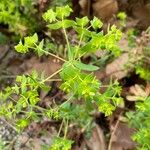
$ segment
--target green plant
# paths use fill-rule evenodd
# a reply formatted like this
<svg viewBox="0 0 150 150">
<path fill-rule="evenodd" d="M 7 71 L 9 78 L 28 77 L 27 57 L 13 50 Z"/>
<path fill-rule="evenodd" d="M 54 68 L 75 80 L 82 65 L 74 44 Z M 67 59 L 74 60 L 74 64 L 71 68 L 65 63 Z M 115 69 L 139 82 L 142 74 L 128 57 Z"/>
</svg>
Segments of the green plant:
<svg viewBox="0 0 150 150">
<path fill-rule="evenodd" d="M 150 66 L 149 68 L 150 63 L 149 65 L 150 50 L 148 46 L 143 46 L 143 51 L 140 57 L 141 57 L 139 62 L 136 63 L 136 67 L 135 67 L 137 75 L 138 73 L 140 77 L 145 80 L 149 82 L 150 80 Z"/>
<path fill-rule="evenodd" d="M 128 29 L 127 34 L 128 46 L 132 48 L 135 47 L 136 47 L 136 39 L 138 35 L 138 31 L 136 29 L 132 28 L 130 29 Z"/>
<path fill-rule="evenodd" d="M 127 16 L 125 12 L 120 12 L 117 14 L 118 20 L 119 18 L 119 23 L 122 28 L 125 27 L 126 27 L 126 22 Z"/>
<path fill-rule="evenodd" d="M 35 32 L 35 31 L 38 27 L 35 22 L 37 18 L 34 17 L 37 11 L 34 6 L 36 3 L 36 1 L 32 0 L 13 0 L 15 1 L 9 0 L 1 0 L 0 5 L 0 22 L 1 24 L 8 25 L 9 31 L 9 32 L 13 32 L 17 35 L 23 36 L 27 34 L 27 33 L 31 33 Z"/>
<path fill-rule="evenodd" d="M 150 118 L 150 97 L 140 97 L 141 101 L 137 102 L 136 105 L 136 110 L 135 112 L 131 112 L 127 113 L 127 117 L 128 115 L 130 125 L 136 129 L 136 131 L 134 135 L 133 136 L 133 140 L 137 142 L 138 144 L 138 148 L 136 149 L 143 150 L 149 150 L 150 148 L 150 134 L 149 130 Z"/>
<path fill-rule="evenodd" d="M 0 150 L 3 150 L 1 149 L 5 150 L 6 149 L 5 144 L 5 142 L 4 141 L 0 139 Z"/>
<path fill-rule="evenodd" d="M 118 105 L 122 102 L 122 98 L 120 96 L 121 88 L 117 81 L 111 82 L 107 89 L 105 93 L 101 94 L 99 91 L 101 84 L 92 73 L 100 67 L 90 64 L 86 64 L 81 61 L 82 56 L 96 52 L 98 48 L 99 49 L 110 51 L 113 55 L 117 56 L 120 54 L 120 50 L 117 44 L 121 37 L 121 32 L 114 25 L 109 29 L 107 34 L 105 34 L 101 31 L 100 33 L 96 31 L 103 26 L 102 22 L 98 18 L 94 17 L 94 19 L 90 21 L 87 17 L 78 18 L 74 21 L 67 18 L 73 10 L 68 6 L 63 7 L 56 7 L 56 12 L 51 9 L 46 12 L 43 16 L 44 20 L 45 20 L 49 23 L 48 28 L 54 30 L 62 29 L 66 41 L 67 55 L 67 59 L 62 58 L 49 52 L 45 47 L 44 40 L 39 41 L 37 34 L 30 36 L 24 38 L 24 41 L 20 41 L 18 45 L 15 46 L 16 51 L 22 53 L 26 53 L 32 50 L 36 53 L 39 57 L 43 55 L 50 55 L 57 58 L 64 62 L 62 68 L 57 71 L 53 74 L 46 78 L 44 78 L 44 75 L 39 76 L 34 70 L 31 75 L 27 75 L 17 76 L 15 85 L 11 87 L 7 87 L 0 95 L 1 99 L 1 106 L 0 115 L 5 117 L 7 120 L 11 120 L 11 123 L 17 131 L 22 131 L 31 121 L 35 121 L 40 120 L 43 116 L 52 119 L 58 120 L 62 120 L 61 126 L 57 136 L 55 139 L 53 144 L 50 149 L 58 149 L 69 150 L 71 147 L 72 141 L 67 139 L 68 126 L 75 121 L 78 123 L 78 127 L 83 128 L 86 132 L 89 128 L 89 131 L 92 123 L 92 114 L 97 110 L 104 113 L 107 117 L 112 114 L 116 107 Z M 45 82 L 56 80 L 52 77 L 59 73 L 62 83 L 60 89 L 66 93 L 68 97 L 66 101 L 60 104 L 55 103 L 54 105 L 46 108 L 39 107 L 38 102 L 40 101 L 38 90 L 44 90 L 48 91 L 50 87 L 46 86 Z M 68 28 L 72 28 L 76 31 L 77 35 L 77 40 L 79 40 L 78 45 L 71 44 L 68 39 L 67 30 Z M 89 31 L 90 27 L 94 29 L 94 31 Z M 64 136 L 59 137 L 62 131 Z"/>
<path fill-rule="evenodd" d="M 127 65 L 130 69 L 136 71 L 134 72 L 140 76 L 140 78 L 141 78 L 148 82 L 150 81 L 150 75 L 149 60 L 150 52 L 149 43 L 150 37 L 148 31 L 141 33 L 141 37 L 137 37 L 138 33 L 139 32 L 133 29 L 129 29 L 127 33 L 128 37 L 128 46 L 133 49 L 129 49 L 129 63 Z"/>
</svg>

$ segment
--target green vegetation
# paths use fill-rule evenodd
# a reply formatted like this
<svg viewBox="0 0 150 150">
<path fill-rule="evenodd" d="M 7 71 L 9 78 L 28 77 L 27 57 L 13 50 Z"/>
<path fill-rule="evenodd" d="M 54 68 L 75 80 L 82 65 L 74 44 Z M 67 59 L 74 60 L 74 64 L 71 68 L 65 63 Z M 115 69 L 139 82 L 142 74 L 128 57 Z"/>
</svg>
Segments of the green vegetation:
<svg viewBox="0 0 150 150">
<path fill-rule="evenodd" d="M 137 102 L 136 103 L 136 112 L 131 112 L 127 113 L 127 115 L 130 121 L 130 125 L 136 129 L 136 131 L 134 135 L 133 136 L 133 140 L 137 142 L 138 144 L 138 149 L 141 150 L 146 150 L 150 149 L 150 135 L 149 131 L 150 117 L 149 113 L 150 111 L 150 97 L 140 97 L 141 101 Z"/>
<path fill-rule="evenodd" d="M 111 115 L 114 110 L 116 106 L 123 102 L 120 96 L 121 88 L 118 82 L 110 83 L 105 93 L 103 95 L 98 91 L 101 85 L 92 72 L 98 69 L 98 67 L 91 64 L 85 64 L 81 61 L 81 57 L 88 53 L 93 53 L 99 48 L 104 50 L 106 49 L 116 56 L 118 56 L 120 52 L 119 48 L 117 44 L 121 37 L 121 32 L 113 25 L 105 36 L 102 32 L 97 33 L 96 30 L 102 27 L 102 22 L 95 17 L 91 21 L 86 17 L 80 18 L 76 18 L 76 21 L 70 20 L 65 17 L 69 16 L 72 10 L 68 5 L 64 7 L 57 7 L 55 12 L 51 9 L 46 12 L 42 17 L 49 23 L 48 28 L 55 30 L 62 28 L 66 40 L 67 54 L 67 60 L 53 54 L 48 51 L 44 50 L 44 40 L 39 42 L 37 34 L 30 36 L 24 38 L 24 42 L 20 41 L 18 45 L 14 47 L 18 52 L 23 53 L 33 50 L 39 57 L 43 55 L 50 55 L 57 58 L 64 62 L 62 68 L 51 75 L 45 79 L 43 75 L 39 77 L 35 71 L 31 75 L 25 76 L 26 75 L 17 76 L 15 85 L 11 87 L 7 87 L 1 94 L 1 99 L 2 101 L 0 113 L 3 117 L 5 116 L 11 123 L 18 132 L 23 130 L 31 121 L 40 120 L 41 116 L 46 116 L 49 118 L 57 120 L 62 120 L 62 123 L 65 128 L 63 132 L 64 134 L 63 138 L 58 135 L 54 141 L 51 149 L 58 149 L 58 147 L 65 150 L 69 150 L 71 146 L 72 142 L 67 139 L 67 131 L 68 125 L 76 120 L 78 126 L 86 130 L 90 128 L 92 121 L 91 114 L 97 109 L 101 112 L 105 113 L 106 116 Z M 60 88 L 63 91 L 67 94 L 67 100 L 61 104 L 56 104 L 55 106 L 51 106 L 45 109 L 38 106 L 38 102 L 40 101 L 38 91 L 40 89 L 48 91 L 50 87 L 46 86 L 45 82 L 53 80 L 53 76 L 59 73 L 62 81 Z M 77 32 L 79 42 L 78 45 L 73 45 L 69 42 L 67 34 L 67 28 L 72 28 Z M 79 100 L 83 100 L 82 104 L 78 104 Z M 95 31 L 89 31 L 91 26 Z"/>
<path fill-rule="evenodd" d="M 28 33 L 33 33 L 38 27 L 36 23 L 37 22 L 37 18 L 34 17 L 37 12 L 37 9 L 35 9 L 34 5 L 36 5 L 36 1 L 30 0 L 13 0 L 15 1 L 9 0 L 1 0 L 0 5 L 0 23 L 5 24 L 3 25 L 8 25 L 9 31 L 14 33 L 17 35 L 24 36 Z"/>
<path fill-rule="evenodd" d="M 43 18 L 47 24 L 48 32 L 44 38 L 36 33 L 40 28 L 39 18 L 35 15 L 38 15 L 37 2 L 32 0 L 13 0 L 2 0 L 0 3 L 0 25 L 4 26 L 8 26 L 8 31 L 15 34 L 15 36 L 21 38 L 20 42 L 15 47 L 15 49 L 18 53 L 25 54 L 33 52 L 40 58 L 44 56 L 50 56 L 62 62 L 63 64 L 60 69 L 46 77 L 45 77 L 44 73 L 38 74 L 36 70 L 33 70 L 31 74 L 18 75 L 13 84 L 0 91 L 0 115 L 19 135 L 33 122 L 40 122 L 45 118 L 48 120 L 59 121 L 59 126 L 58 133 L 53 136 L 52 145 L 44 145 L 44 149 L 57 150 L 70 150 L 75 143 L 75 141 L 68 136 L 70 125 L 75 125 L 76 127 L 81 129 L 86 137 L 90 137 L 92 130 L 95 126 L 93 119 L 93 115 L 97 112 L 103 113 L 106 117 L 111 116 L 118 106 L 124 105 L 124 101 L 121 96 L 122 88 L 117 80 L 110 79 L 109 85 L 105 86 L 104 92 L 100 92 L 100 88 L 103 87 L 102 83 L 96 77 L 94 73 L 105 65 L 107 60 L 110 61 L 109 57 L 117 58 L 122 52 L 118 45 L 118 43 L 122 36 L 122 32 L 120 31 L 126 28 L 127 15 L 123 11 L 117 14 L 120 30 L 114 25 L 108 26 L 107 33 L 102 32 L 103 24 L 96 16 L 90 21 L 87 16 L 73 20 L 69 19 L 70 14 L 74 11 L 68 6 L 62 6 L 68 2 L 68 0 L 60 2 L 55 0 L 51 4 L 54 9 L 50 9 L 45 12 L 40 19 Z M 150 97 L 147 93 L 147 96 L 139 96 L 137 101 L 135 103 L 135 111 L 126 113 L 128 118 L 130 127 L 132 127 L 136 130 L 132 138 L 137 142 L 137 149 L 142 150 L 150 150 L 150 134 L 149 130 L 150 118 Z M 132 57 L 129 66 L 145 83 L 149 83 L 150 79 L 150 69 L 149 65 L 150 50 L 149 45 L 145 44 L 145 38 L 143 41 L 137 42 L 138 31 L 134 29 L 131 29 L 126 31 L 128 38 L 128 46 L 131 48 L 137 48 L 137 50 L 133 56 L 133 51 L 130 53 Z M 56 101 L 45 107 L 40 106 L 41 99 L 40 96 L 40 92 L 49 92 L 51 89 L 49 82 L 59 81 L 61 83 L 58 89 L 66 95 L 60 101 Z M 63 34 L 63 38 L 65 39 L 65 44 L 61 47 L 50 34 L 54 31 L 58 31 Z M 99 50 L 106 52 L 106 57 L 96 58 L 95 53 Z M 69 36 L 69 31 L 73 30 L 74 32 L 76 42 L 72 42 Z M 7 37 L 0 32 L 0 43 L 4 43 L 7 41 Z M 0 150 L 5 148 L 10 146 L 0 139 Z M 86 62 L 83 58 L 89 56 L 96 61 L 90 61 Z M 62 48 L 66 50 L 64 55 L 58 50 Z M 149 34 L 148 30 L 144 33 Z M 47 37 L 51 37 L 50 41 Z M 55 78 L 57 74 L 57 79 Z"/>
</svg>

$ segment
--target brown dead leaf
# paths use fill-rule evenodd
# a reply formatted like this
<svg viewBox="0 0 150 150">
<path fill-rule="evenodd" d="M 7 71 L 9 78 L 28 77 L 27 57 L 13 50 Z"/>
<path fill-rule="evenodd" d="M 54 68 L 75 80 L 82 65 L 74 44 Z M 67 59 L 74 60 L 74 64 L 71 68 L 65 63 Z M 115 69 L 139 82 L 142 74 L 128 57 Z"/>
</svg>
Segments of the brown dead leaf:
<svg viewBox="0 0 150 150">
<path fill-rule="evenodd" d="M 132 10 L 133 16 L 137 19 L 139 20 L 138 27 L 139 27 L 143 29 L 147 29 L 150 25 L 150 16 L 149 18 L 150 10 L 150 2 L 146 4 L 135 5 Z"/>
<path fill-rule="evenodd" d="M 114 14 L 117 13 L 118 9 L 118 5 L 116 0 L 94 0 L 96 1 L 92 4 L 93 10 L 93 15 L 103 20 L 103 21 L 107 21 L 105 22 L 109 21 Z"/>
<path fill-rule="evenodd" d="M 106 150 L 106 143 L 104 135 L 102 130 L 97 124 L 96 127 L 93 131 L 91 139 L 87 141 L 86 142 L 87 145 L 90 150 Z"/>
<path fill-rule="evenodd" d="M 145 90 L 145 92 L 148 94 L 146 95 L 150 95 L 150 84 L 147 84 Z"/>
<path fill-rule="evenodd" d="M 26 73 L 30 73 L 34 70 L 35 70 L 40 74 L 44 73 L 45 77 L 47 77 L 54 73 L 61 68 L 62 63 L 57 61 L 57 60 L 52 57 L 49 57 L 46 61 L 42 62 L 36 57 L 32 57 L 32 58 L 24 63 L 24 67 L 26 70 L 25 74 Z"/>
<path fill-rule="evenodd" d="M 142 89 L 140 85 L 136 84 L 135 85 L 130 87 L 129 91 L 130 95 L 127 95 L 126 98 L 128 101 L 134 101 L 141 100 L 138 98 L 142 97 L 146 97 L 150 94 L 147 92 L 146 93 L 146 89 Z"/>
<path fill-rule="evenodd" d="M 79 12 L 83 15 L 84 15 L 88 16 L 89 10 L 89 5 L 88 7 L 89 3 L 88 4 L 87 0 L 79 0 L 79 4 L 81 8 L 81 12 Z"/>
<path fill-rule="evenodd" d="M 123 150 L 121 145 L 117 144 L 118 143 L 113 143 L 112 148 L 111 146 L 111 150 Z"/>
<path fill-rule="evenodd" d="M 103 20 L 103 22 L 107 22 L 108 21 L 112 18 L 115 13 L 117 13 L 118 9 L 118 4 L 116 0 L 98 0 L 90 1 L 84 0 L 80 0 L 79 3 L 79 4 L 81 8 L 81 14 L 87 16 L 89 16 L 89 13 L 91 12 L 91 8 L 93 12 L 90 15 L 95 16 Z"/>
<path fill-rule="evenodd" d="M 137 96 L 141 96 L 146 97 L 147 95 L 145 91 L 139 86 L 141 85 L 136 84 L 135 85 L 130 87 L 130 93 L 136 95 Z"/>
<path fill-rule="evenodd" d="M 133 18 L 133 20 L 137 20 L 138 22 L 139 23 L 135 23 L 137 24 L 135 25 L 141 29 L 147 29 L 147 28 L 150 24 L 150 19 L 149 15 L 150 11 L 150 1 L 148 0 L 118 0 L 119 5 L 119 9 L 122 11 L 125 11 L 128 15 L 128 16 Z"/>
<path fill-rule="evenodd" d="M 81 146 L 76 145 L 76 146 L 71 149 L 73 150 L 87 150 L 87 147 L 85 142 L 83 141 L 81 144 Z"/>
<path fill-rule="evenodd" d="M 114 135 L 112 135 L 112 145 L 111 150 L 123 150 L 134 149 L 136 145 L 135 142 L 132 141 L 131 136 L 133 135 L 134 131 L 134 129 L 129 128 L 127 125 L 127 124 L 120 122 L 119 123 L 116 130 L 115 131 Z M 111 127 L 112 129 L 113 130 L 115 125 L 113 123 Z"/>
<path fill-rule="evenodd" d="M 127 64 L 129 58 L 128 53 L 125 53 L 123 54 L 116 59 L 111 63 L 106 66 L 106 76 L 111 76 L 117 79 L 121 79 L 126 76 L 128 72 L 126 68 L 125 70 L 125 64 Z"/>
</svg>

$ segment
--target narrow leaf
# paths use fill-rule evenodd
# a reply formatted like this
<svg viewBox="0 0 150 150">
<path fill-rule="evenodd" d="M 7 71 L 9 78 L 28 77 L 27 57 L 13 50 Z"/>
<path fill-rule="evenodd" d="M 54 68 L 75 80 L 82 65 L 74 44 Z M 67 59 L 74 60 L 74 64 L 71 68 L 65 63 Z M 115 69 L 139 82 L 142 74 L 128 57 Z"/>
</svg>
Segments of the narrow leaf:
<svg viewBox="0 0 150 150">
<path fill-rule="evenodd" d="M 89 71 L 95 71 L 99 69 L 99 67 L 92 65 L 87 64 L 83 64 L 82 62 L 75 61 L 74 64 L 76 67 L 82 70 Z"/>
</svg>

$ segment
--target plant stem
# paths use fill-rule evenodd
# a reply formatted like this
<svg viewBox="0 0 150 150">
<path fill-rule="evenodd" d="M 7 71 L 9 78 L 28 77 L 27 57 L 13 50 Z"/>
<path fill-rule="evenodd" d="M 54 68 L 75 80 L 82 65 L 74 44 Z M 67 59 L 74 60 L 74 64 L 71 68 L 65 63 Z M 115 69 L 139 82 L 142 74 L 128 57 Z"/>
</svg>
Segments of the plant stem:
<svg viewBox="0 0 150 150">
<path fill-rule="evenodd" d="M 64 140 L 66 138 L 68 129 L 68 120 L 67 118 L 66 122 L 64 135 Z"/>
<path fill-rule="evenodd" d="M 63 30 L 65 37 L 68 49 L 70 52 L 70 46 L 67 34 L 65 28 L 63 28 Z"/>
<path fill-rule="evenodd" d="M 56 55 L 46 51 L 42 50 L 43 51 L 48 54 L 64 62 L 66 62 L 66 60 Z"/>
<path fill-rule="evenodd" d="M 17 132 L 17 129 L 12 125 L 4 119 L 1 118 L 0 120 L 2 120 L 4 122 L 13 129 Z"/>
<path fill-rule="evenodd" d="M 120 118 L 123 112 L 121 112 L 119 116 L 113 131 L 111 135 L 108 147 L 108 150 L 111 150 L 112 146 L 112 144 L 113 136 L 114 136 L 119 124 L 120 120 Z"/>
<path fill-rule="evenodd" d="M 58 132 L 57 136 L 59 137 L 61 131 L 63 126 L 64 120 L 65 119 L 63 119 Z"/>
<path fill-rule="evenodd" d="M 46 81 L 52 81 L 50 82 L 55 81 L 60 81 L 61 83 L 62 79 L 51 79 Z"/>
<path fill-rule="evenodd" d="M 64 34 L 67 45 L 68 51 L 68 53 L 72 53 L 71 52 L 70 46 L 68 38 L 64 25 L 62 25 L 62 27 Z M 62 18 L 62 23 L 63 21 L 63 16 Z"/>
<path fill-rule="evenodd" d="M 48 55 L 52 55 L 51 56 L 56 58 L 64 62 L 66 62 L 66 60 L 56 55 L 46 51 L 40 48 L 40 50 L 48 54 Z M 38 46 L 35 42 L 34 44 L 36 47 L 37 48 L 33 47 L 27 47 L 35 50 L 39 47 Z"/>
<path fill-rule="evenodd" d="M 65 102 L 60 105 L 60 107 L 61 107 L 67 103 L 71 100 L 72 100 L 72 99 L 74 95 L 71 95 Z"/>
<path fill-rule="evenodd" d="M 76 52 L 74 58 L 75 59 L 78 53 L 81 43 L 83 36 L 84 35 L 83 32 L 82 32 L 79 42 Z"/>
<path fill-rule="evenodd" d="M 48 77 L 44 80 L 41 82 L 44 82 L 50 79 L 57 74 L 62 71 L 62 68 L 58 70 Z"/>
</svg>

